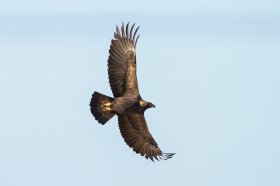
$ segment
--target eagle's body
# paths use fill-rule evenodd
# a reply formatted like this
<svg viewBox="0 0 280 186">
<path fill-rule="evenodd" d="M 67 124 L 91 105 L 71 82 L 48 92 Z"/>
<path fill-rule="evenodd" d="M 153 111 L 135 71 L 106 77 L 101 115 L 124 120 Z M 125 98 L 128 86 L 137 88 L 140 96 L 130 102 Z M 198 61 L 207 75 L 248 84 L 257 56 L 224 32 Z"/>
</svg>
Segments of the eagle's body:
<svg viewBox="0 0 280 186">
<path fill-rule="evenodd" d="M 112 110 L 118 114 L 125 115 L 140 113 L 144 113 L 144 108 L 146 107 L 141 107 L 139 103 L 140 99 L 141 100 L 139 96 L 134 97 L 124 96 L 123 97 L 119 97 L 115 98 L 115 99 L 112 104 Z"/>
<path fill-rule="evenodd" d="M 120 32 L 118 28 L 116 28 L 115 39 L 112 41 L 109 52 L 108 67 L 109 81 L 114 97 L 112 98 L 94 91 L 90 104 L 91 111 L 95 118 L 99 123 L 104 124 L 116 114 L 118 117 L 120 131 L 125 141 L 135 152 L 153 160 L 153 158 L 157 159 L 170 159 L 175 153 L 163 153 L 160 149 L 148 130 L 144 115 L 145 110 L 152 107 L 156 107 L 152 103 L 145 101 L 141 98 L 138 87 L 136 72 L 136 46 L 139 35 L 136 39 L 136 34 L 139 28 L 139 26 L 133 34 L 134 24 L 129 31 L 129 25 L 128 23 L 125 29 L 123 24 Z"/>
</svg>

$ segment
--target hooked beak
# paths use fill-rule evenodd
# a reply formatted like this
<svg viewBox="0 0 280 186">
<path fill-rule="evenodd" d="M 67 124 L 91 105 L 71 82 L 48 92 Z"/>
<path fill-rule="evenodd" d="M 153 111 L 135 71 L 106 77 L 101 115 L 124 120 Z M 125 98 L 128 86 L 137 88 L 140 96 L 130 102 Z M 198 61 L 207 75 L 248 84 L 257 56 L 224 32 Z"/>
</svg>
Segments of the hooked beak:
<svg viewBox="0 0 280 186">
<path fill-rule="evenodd" d="M 150 108 L 155 108 L 155 105 L 151 103 L 150 104 Z"/>
</svg>

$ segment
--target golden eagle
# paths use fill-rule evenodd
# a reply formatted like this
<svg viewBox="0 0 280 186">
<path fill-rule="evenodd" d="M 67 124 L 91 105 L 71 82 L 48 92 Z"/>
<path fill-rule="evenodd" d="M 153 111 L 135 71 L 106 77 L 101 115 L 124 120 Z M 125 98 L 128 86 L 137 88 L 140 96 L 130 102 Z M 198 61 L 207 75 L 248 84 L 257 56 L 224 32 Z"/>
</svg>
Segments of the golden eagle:
<svg viewBox="0 0 280 186">
<path fill-rule="evenodd" d="M 95 118 L 99 123 L 104 124 L 116 114 L 118 117 L 119 128 L 122 136 L 129 147 L 133 148 L 136 153 L 139 153 L 147 159 L 150 158 L 152 161 L 162 159 L 166 160 L 172 157 L 176 153 L 163 153 L 160 149 L 150 133 L 148 129 L 144 114 L 145 110 L 149 108 L 156 107 L 151 103 L 143 100 L 140 95 L 138 87 L 136 72 L 136 46 L 139 35 L 137 37 L 138 26 L 134 33 L 134 23 L 130 29 L 129 27 L 129 22 L 125 27 L 123 23 L 120 31 L 117 25 L 116 30 L 114 34 L 114 38 L 111 42 L 108 61 L 108 69 L 109 81 L 114 98 L 95 92 L 92 95 L 90 103 L 91 112 Z"/>
</svg>

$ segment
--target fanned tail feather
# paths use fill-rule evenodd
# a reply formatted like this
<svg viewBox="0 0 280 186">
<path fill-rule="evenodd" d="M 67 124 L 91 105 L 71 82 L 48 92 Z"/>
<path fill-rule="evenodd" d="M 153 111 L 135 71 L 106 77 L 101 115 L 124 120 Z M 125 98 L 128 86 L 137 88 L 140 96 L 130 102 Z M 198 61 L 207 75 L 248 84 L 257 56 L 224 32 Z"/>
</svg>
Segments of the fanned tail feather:
<svg viewBox="0 0 280 186">
<path fill-rule="evenodd" d="M 112 118 L 115 114 L 111 109 L 110 111 L 110 105 L 113 101 L 114 99 L 112 98 L 97 92 L 92 93 L 92 97 L 90 103 L 90 108 L 91 112 L 97 121 L 103 125 Z"/>
</svg>

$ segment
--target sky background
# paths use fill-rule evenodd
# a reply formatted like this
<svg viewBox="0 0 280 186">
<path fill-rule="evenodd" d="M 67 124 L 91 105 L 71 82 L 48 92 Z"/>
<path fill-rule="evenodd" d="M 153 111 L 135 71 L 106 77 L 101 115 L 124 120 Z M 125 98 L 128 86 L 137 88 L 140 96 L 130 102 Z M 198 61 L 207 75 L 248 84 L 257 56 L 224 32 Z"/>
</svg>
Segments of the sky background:
<svg viewBox="0 0 280 186">
<path fill-rule="evenodd" d="M 38 1 L 32 0 L 26 1 L 13 0 L 0 2 L 0 137 L 0 186 L 78 186 L 104 186 L 182 185 L 197 186 L 280 186 L 280 85 L 280 1 L 241 0 L 229 1 L 214 0 L 182 1 L 100 1 L 84 0 L 78 1 L 68 0 Z M 97 91 L 112 96 L 107 77 L 107 65 L 108 51 L 116 24 L 120 25 L 122 21 L 140 24 L 140 36 L 137 48 L 138 76 L 140 91 L 143 98 L 154 103 L 157 108 L 146 111 L 146 118 L 151 133 L 163 151 L 177 153 L 171 160 L 154 163 L 136 154 L 124 143 L 118 128 L 116 117 L 103 126 L 97 123 L 91 115 L 88 105 L 93 91 Z"/>
</svg>

